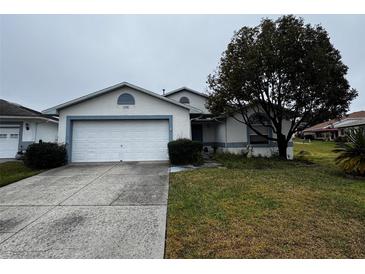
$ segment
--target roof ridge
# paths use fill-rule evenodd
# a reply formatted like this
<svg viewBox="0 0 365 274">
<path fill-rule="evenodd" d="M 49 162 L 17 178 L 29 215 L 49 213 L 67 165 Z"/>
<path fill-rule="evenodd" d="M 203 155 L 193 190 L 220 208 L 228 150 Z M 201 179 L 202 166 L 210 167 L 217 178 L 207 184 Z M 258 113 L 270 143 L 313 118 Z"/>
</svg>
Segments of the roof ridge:
<svg viewBox="0 0 365 274">
<path fill-rule="evenodd" d="M 53 112 L 57 111 L 57 110 L 68 106 L 73 105 L 78 103 L 106 93 L 114 90 L 121 87 L 126 86 L 130 88 L 144 93 L 148 95 L 153 96 L 159 99 L 166 101 L 184 108 L 189 109 L 187 106 L 176 101 L 165 97 L 155 92 L 146 89 L 135 85 L 125 81 L 122 82 L 100 90 L 90 93 L 63 103 L 57 105 L 53 107 L 46 109 L 41 112 L 44 114 L 50 114 Z"/>
<path fill-rule="evenodd" d="M 195 90 L 185 86 L 178 88 L 168 92 L 163 95 L 164 97 L 165 95 L 165 97 L 181 91 L 185 90 L 192 93 L 199 95 L 203 97 L 208 97 L 208 95 L 199 91 Z"/>
</svg>

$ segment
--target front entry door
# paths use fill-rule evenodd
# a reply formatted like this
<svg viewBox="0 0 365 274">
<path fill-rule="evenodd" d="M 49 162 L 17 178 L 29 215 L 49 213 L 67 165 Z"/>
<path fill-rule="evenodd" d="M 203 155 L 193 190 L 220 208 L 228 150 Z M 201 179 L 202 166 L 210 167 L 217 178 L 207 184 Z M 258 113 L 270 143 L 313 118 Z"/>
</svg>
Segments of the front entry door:
<svg viewBox="0 0 365 274">
<path fill-rule="evenodd" d="M 195 141 L 203 142 L 203 129 L 201 124 L 192 124 L 192 140 Z"/>
</svg>

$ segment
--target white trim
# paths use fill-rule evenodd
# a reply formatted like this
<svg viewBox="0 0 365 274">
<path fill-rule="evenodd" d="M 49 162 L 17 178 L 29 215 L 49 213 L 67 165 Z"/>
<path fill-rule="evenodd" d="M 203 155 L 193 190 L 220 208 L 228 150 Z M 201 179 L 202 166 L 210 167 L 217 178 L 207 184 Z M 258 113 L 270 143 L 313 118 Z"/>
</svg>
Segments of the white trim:
<svg viewBox="0 0 365 274">
<path fill-rule="evenodd" d="M 163 95 L 166 97 L 179 92 L 183 91 L 187 91 L 189 92 L 200 96 L 206 98 L 208 97 L 208 95 L 197 91 L 189 88 L 187 87 L 183 87 L 176 89 L 166 93 Z"/>
<path fill-rule="evenodd" d="M 196 107 L 194 107 L 190 105 L 188 105 L 190 109 L 190 113 L 193 114 L 208 114 L 206 113 L 205 113 L 201 110 Z"/>
<path fill-rule="evenodd" d="M 0 120 L 3 119 L 25 119 L 29 120 L 27 119 L 36 120 L 43 120 L 49 122 L 55 123 L 58 124 L 58 121 L 44 117 L 39 116 L 35 117 L 31 116 L 0 116 Z"/>
<path fill-rule="evenodd" d="M 127 86 L 128 87 L 159 99 L 170 103 L 184 108 L 189 110 L 189 107 L 174 100 L 169 99 L 162 96 L 158 94 L 140 87 L 131 84 L 127 82 L 123 82 L 109 87 L 89 94 L 69 101 L 55 106 L 51 108 L 42 111 L 42 113 L 47 114 L 57 114 L 58 110 L 69 106 L 74 105 L 79 103 L 104 94 L 119 88 Z"/>
</svg>

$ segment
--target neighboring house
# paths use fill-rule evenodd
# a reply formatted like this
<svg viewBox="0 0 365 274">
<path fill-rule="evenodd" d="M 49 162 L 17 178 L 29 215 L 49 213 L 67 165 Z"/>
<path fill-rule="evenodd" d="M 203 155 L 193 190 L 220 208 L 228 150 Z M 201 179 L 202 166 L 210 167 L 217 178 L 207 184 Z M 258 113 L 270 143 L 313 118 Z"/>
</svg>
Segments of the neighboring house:
<svg viewBox="0 0 365 274">
<path fill-rule="evenodd" d="M 277 151 L 276 144 L 250 132 L 244 124 L 238 122 L 232 118 L 220 117 L 214 117 L 205 106 L 207 95 L 198 92 L 184 87 L 167 93 L 163 96 L 128 83 L 124 82 L 73 100 L 43 111 L 44 114 L 53 115 L 59 115 L 58 142 L 66 144 L 70 162 L 130 161 L 149 160 L 168 160 L 167 143 L 172 140 L 186 138 L 202 141 L 206 150 L 212 150 L 215 146 L 218 150 L 241 153 L 251 147 L 255 155 L 270 156 Z M 257 124 L 257 126 L 264 134 L 273 135 L 270 131 Z M 288 150 L 288 155 L 292 159 L 292 142 Z M 288 120 L 284 124 L 289 124 Z"/>
<path fill-rule="evenodd" d="M 335 140 L 336 138 L 345 136 L 346 132 L 348 129 L 361 127 L 365 128 L 365 111 L 359 111 L 348 114 L 343 117 L 339 119 L 334 119 L 318 124 L 306 129 L 302 133 L 303 137 L 307 139 L 326 140 Z"/>
<path fill-rule="evenodd" d="M 57 142 L 58 134 L 58 118 L 48 116 L 36 111 L 17 104 L 0 99 L 0 158 L 15 158 L 17 152 L 25 150 L 28 145 L 41 140 L 45 142 Z"/>
</svg>

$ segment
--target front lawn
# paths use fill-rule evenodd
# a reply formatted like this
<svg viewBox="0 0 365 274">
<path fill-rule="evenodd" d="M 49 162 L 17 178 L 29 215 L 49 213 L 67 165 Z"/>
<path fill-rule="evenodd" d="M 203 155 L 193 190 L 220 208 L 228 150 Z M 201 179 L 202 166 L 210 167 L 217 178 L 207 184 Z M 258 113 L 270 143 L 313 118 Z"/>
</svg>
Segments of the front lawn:
<svg viewBox="0 0 365 274">
<path fill-rule="evenodd" d="M 217 159 L 226 166 L 222 168 L 203 169 L 171 174 L 169 195 L 166 258 L 365 258 L 365 181 L 347 179 L 331 161 L 335 156 L 331 151 L 334 143 L 313 142 L 309 144 L 295 144 L 295 153 L 305 150 L 303 159 L 289 162 L 272 159 L 245 159 L 238 156 L 222 155 Z"/>
<path fill-rule="evenodd" d="M 8 162 L 0 163 L 0 187 L 4 186 L 6 185 L 20 180 L 37 174 L 41 172 L 41 170 L 33 170 L 27 167 L 22 163 L 24 162 L 16 161 L 10 161 Z"/>
<path fill-rule="evenodd" d="M 337 155 L 331 151 L 335 148 L 335 143 L 331 141 L 319 141 L 315 140 L 310 142 L 299 139 L 294 139 L 294 153 L 298 158 L 300 154 L 303 150 L 305 159 L 322 165 L 331 167 L 335 169 L 339 169 L 335 165 L 334 159 L 335 159 Z"/>
</svg>

